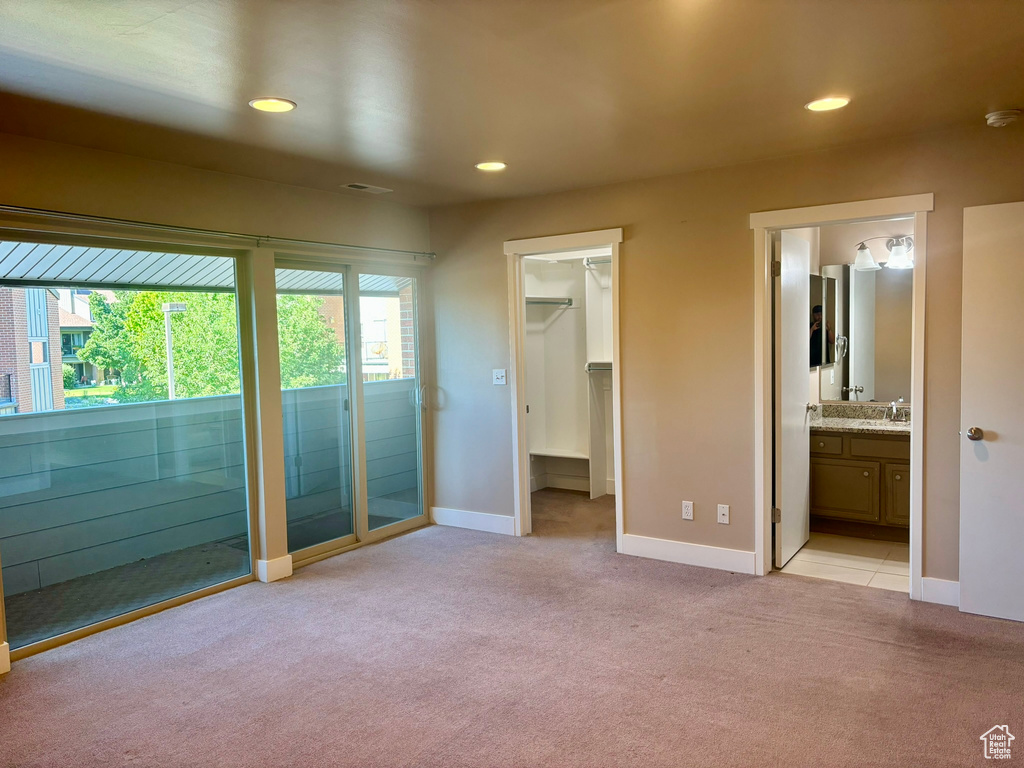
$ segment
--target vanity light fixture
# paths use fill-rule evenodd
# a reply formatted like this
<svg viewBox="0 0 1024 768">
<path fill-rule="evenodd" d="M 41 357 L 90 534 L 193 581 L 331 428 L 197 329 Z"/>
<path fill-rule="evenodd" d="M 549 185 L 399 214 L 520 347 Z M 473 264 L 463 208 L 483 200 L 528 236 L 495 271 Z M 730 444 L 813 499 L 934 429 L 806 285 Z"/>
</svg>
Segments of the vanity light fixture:
<svg viewBox="0 0 1024 768">
<path fill-rule="evenodd" d="M 889 259 L 885 266 L 889 268 L 898 270 L 913 269 L 914 263 L 910 253 L 914 246 L 912 237 L 900 235 L 895 237 L 883 236 L 869 238 L 859 243 L 853 268 L 858 271 L 875 271 L 882 268 L 874 259 L 866 243 L 869 240 L 876 240 L 881 239 L 886 240 L 886 247 L 890 253 Z"/>
<path fill-rule="evenodd" d="M 869 248 L 863 241 L 858 246 L 857 253 L 853 268 L 858 271 L 875 271 L 881 269 L 880 265 L 873 258 Z"/>
<path fill-rule="evenodd" d="M 250 100 L 248 103 L 250 107 L 259 111 L 273 113 L 280 113 L 292 111 L 296 108 L 297 104 L 293 101 L 278 97 L 260 97 Z"/>
<path fill-rule="evenodd" d="M 805 104 L 805 109 L 815 112 L 819 112 L 836 110 L 844 107 L 848 105 L 850 101 L 848 97 L 834 96 L 831 96 L 823 98 L 817 99 Z"/>
<path fill-rule="evenodd" d="M 902 270 L 913 269 L 914 263 L 910 255 L 910 251 L 913 247 L 913 240 L 909 237 L 905 236 L 889 240 L 886 244 L 890 251 L 890 258 L 886 266 L 890 269 Z"/>
<path fill-rule="evenodd" d="M 478 163 L 475 166 L 478 170 L 488 172 L 496 172 L 504 170 L 507 166 L 504 162 L 496 161 L 489 161 Z"/>
</svg>

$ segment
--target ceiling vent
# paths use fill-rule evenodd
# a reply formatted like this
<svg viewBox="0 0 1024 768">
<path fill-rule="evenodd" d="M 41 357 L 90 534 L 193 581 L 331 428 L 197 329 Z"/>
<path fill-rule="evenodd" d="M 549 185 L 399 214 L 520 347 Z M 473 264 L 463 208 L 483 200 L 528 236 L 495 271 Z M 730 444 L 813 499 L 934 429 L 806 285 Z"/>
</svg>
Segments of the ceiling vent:
<svg viewBox="0 0 1024 768">
<path fill-rule="evenodd" d="M 1004 127 L 1018 121 L 1021 115 L 1021 110 L 1017 109 L 994 111 L 986 115 L 987 124 L 992 127 Z"/>
<path fill-rule="evenodd" d="M 384 194 L 393 192 L 394 190 L 377 186 L 360 183 L 350 183 L 342 186 L 343 188 L 376 195 Z"/>
</svg>

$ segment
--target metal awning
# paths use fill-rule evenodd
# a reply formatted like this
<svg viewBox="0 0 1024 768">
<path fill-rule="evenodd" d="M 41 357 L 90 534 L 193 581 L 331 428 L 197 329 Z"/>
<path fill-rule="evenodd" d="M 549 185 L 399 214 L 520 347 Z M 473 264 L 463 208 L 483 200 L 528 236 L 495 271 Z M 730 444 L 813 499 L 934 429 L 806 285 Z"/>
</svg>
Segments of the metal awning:
<svg viewBox="0 0 1024 768">
<path fill-rule="evenodd" d="M 223 292 L 235 290 L 234 260 L 229 257 L 110 248 L 47 244 L 13 241 L 0 241 L 0 285 L 32 285 L 147 290 L 199 290 Z M 337 294 L 342 291 L 343 274 L 318 270 L 278 269 L 275 274 L 279 293 L 302 294 Z M 360 276 L 360 294 L 366 296 L 395 296 L 412 282 L 410 278 L 365 274 Z"/>
<path fill-rule="evenodd" d="M 322 294 L 339 295 L 343 289 L 343 274 L 339 272 L 282 268 L 276 270 L 276 282 L 278 293 L 297 294 Z M 397 296 L 401 290 L 413 283 L 410 278 L 381 275 L 361 274 L 359 278 L 359 292 L 361 296 Z"/>
<path fill-rule="evenodd" d="M 145 289 L 234 291 L 234 260 L 226 257 L 107 248 L 0 241 L 0 284 L 74 286 Z"/>
</svg>

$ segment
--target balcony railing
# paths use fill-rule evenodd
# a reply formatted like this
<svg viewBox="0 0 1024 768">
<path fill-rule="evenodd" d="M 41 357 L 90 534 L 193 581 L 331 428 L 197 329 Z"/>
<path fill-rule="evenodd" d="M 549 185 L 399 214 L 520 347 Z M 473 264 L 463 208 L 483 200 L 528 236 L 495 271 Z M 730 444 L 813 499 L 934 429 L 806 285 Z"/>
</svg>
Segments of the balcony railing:
<svg viewBox="0 0 1024 768">
<path fill-rule="evenodd" d="M 0 544 L 5 594 L 10 595 L 51 585 L 128 563 L 212 541 L 236 540 L 248 530 L 244 450 L 239 395 L 221 396 L 6 416 L 0 423 Z M 304 500 L 304 514 L 319 514 L 324 501 L 346 486 L 351 475 L 347 455 L 347 386 L 332 386 L 290 390 L 283 393 L 287 495 Z M 417 487 L 417 414 L 412 402 L 413 378 L 368 384 L 365 388 L 365 419 L 378 424 L 366 432 L 379 438 L 367 443 L 367 478 L 371 497 Z"/>
</svg>

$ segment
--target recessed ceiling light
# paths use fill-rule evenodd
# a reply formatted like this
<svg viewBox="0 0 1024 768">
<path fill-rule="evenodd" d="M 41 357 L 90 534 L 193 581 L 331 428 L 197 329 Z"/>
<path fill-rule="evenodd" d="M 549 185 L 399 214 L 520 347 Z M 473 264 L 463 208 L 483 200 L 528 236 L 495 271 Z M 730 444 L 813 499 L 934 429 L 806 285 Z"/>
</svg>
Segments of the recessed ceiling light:
<svg viewBox="0 0 1024 768">
<path fill-rule="evenodd" d="M 812 111 L 829 111 L 839 109 L 846 106 L 850 102 L 850 98 L 832 96 L 815 100 L 810 102 L 805 105 L 806 109 Z"/>
<path fill-rule="evenodd" d="M 275 113 L 289 112 L 296 108 L 296 103 L 287 99 L 276 97 L 259 97 L 248 102 L 251 107 L 259 111 Z"/>
<path fill-rule="evenodd" d="M 506 166 L 505 162 L 495 161 L 490 161 L 478 163 L 474 166 L 479 170 L 489 172 L 495 172 L 504 170 Z"/>
</svg>

